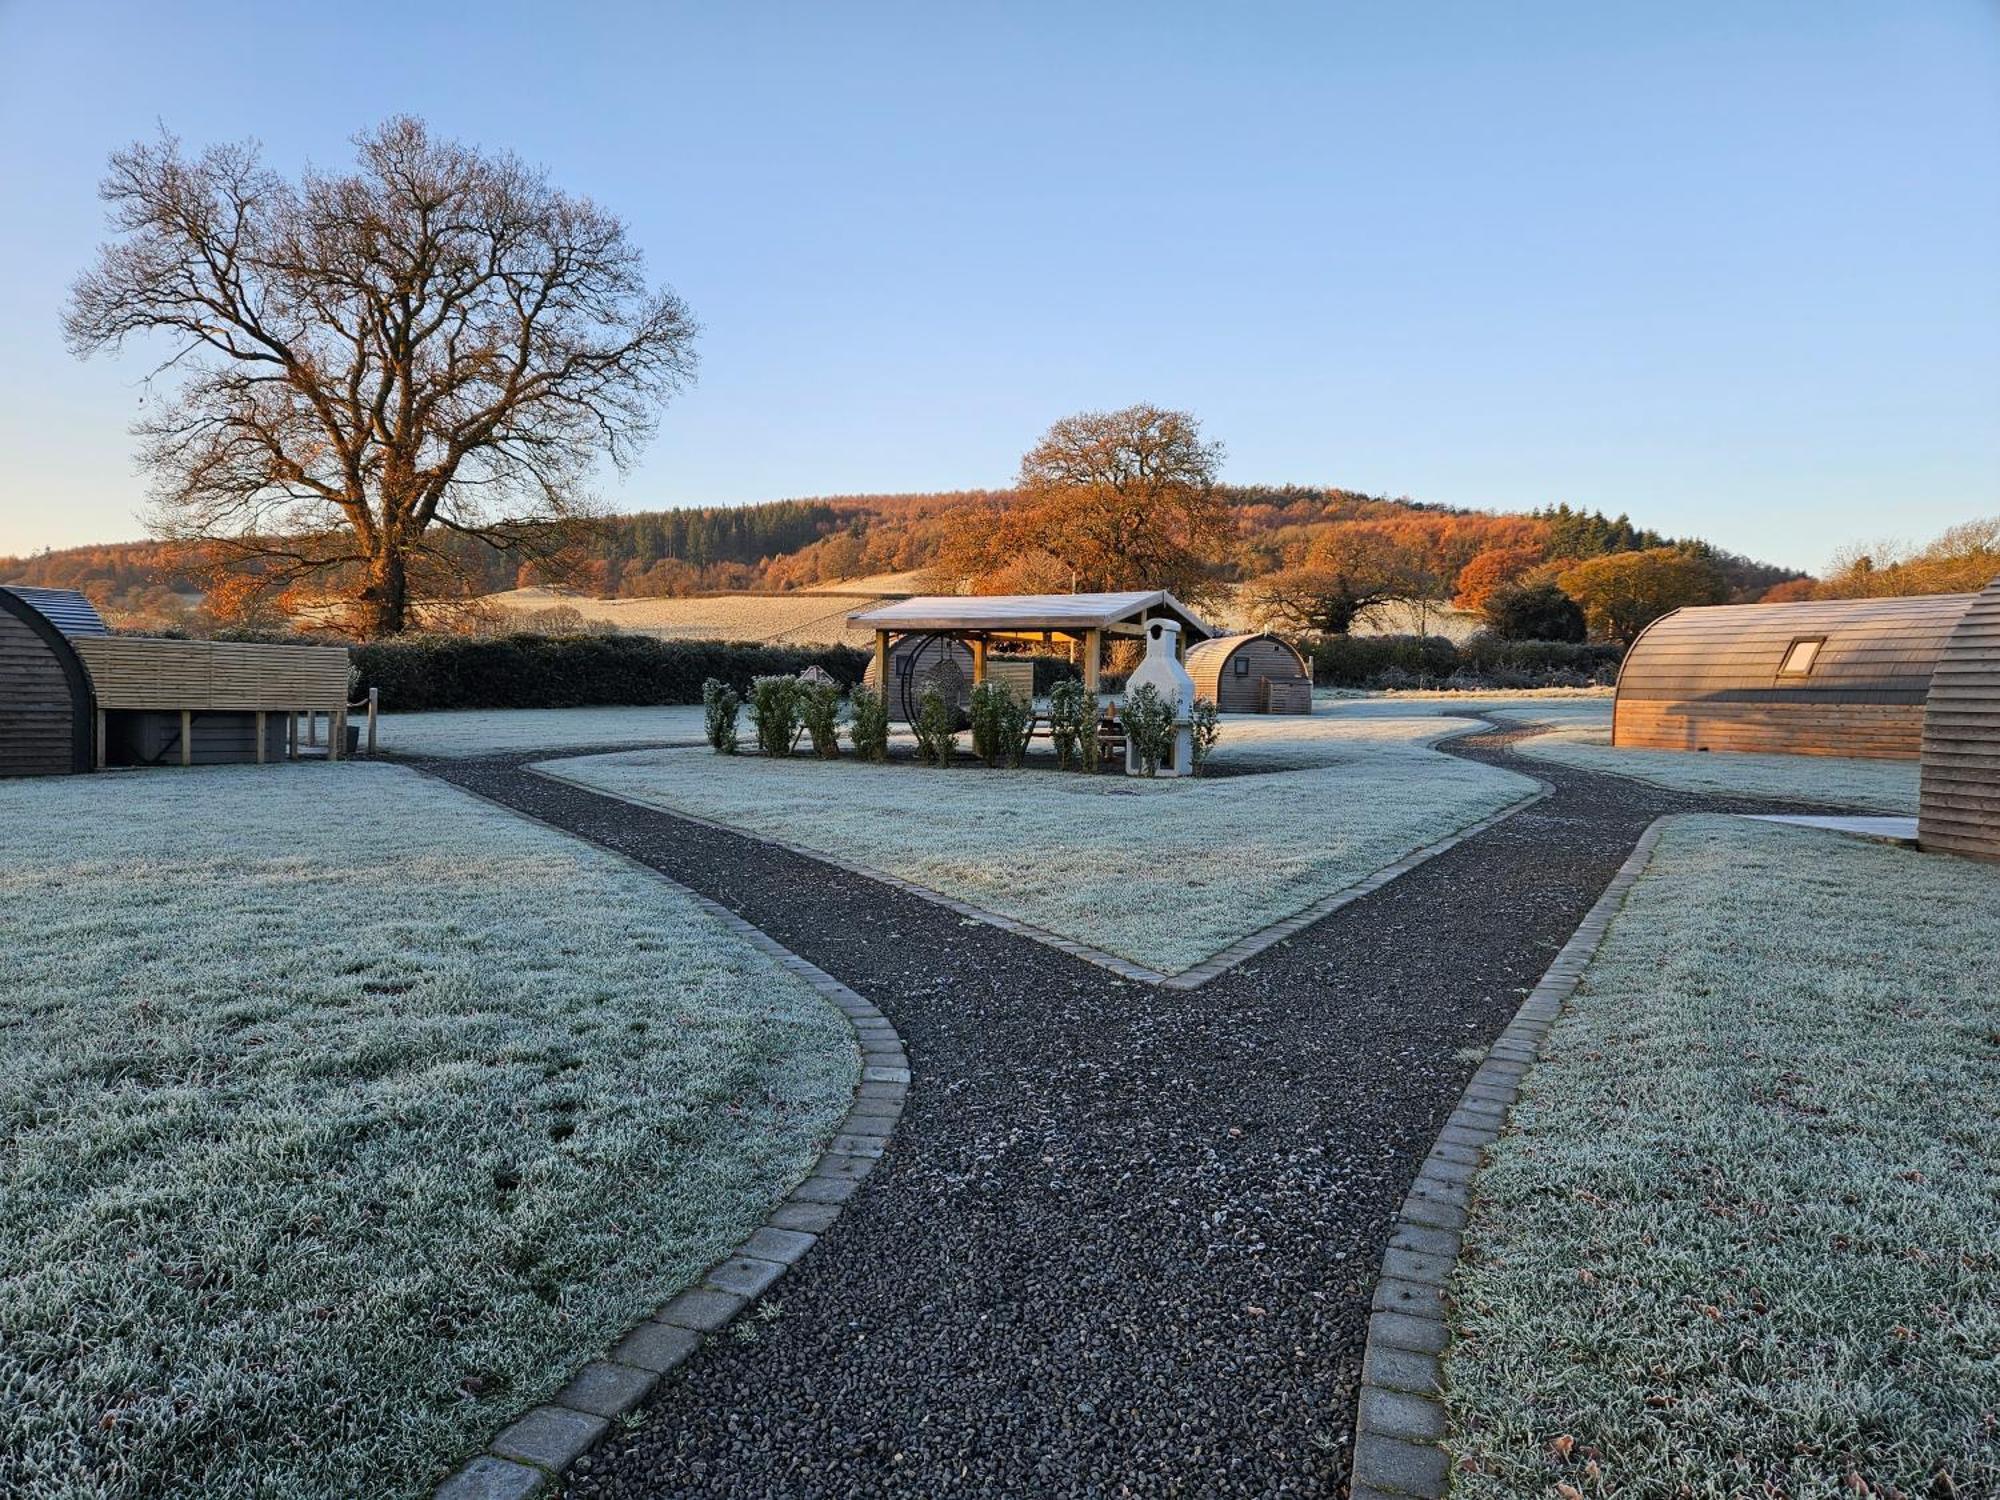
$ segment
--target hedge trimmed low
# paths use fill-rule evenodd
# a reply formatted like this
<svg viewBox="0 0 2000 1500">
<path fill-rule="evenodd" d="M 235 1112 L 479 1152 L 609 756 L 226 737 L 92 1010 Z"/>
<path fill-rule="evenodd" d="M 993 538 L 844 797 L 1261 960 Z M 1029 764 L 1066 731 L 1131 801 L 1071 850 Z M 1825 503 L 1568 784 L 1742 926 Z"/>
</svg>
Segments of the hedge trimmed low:
<svg viewBox="0 0 2000 1500">
<path fill-rule="evenodd" d="M 1461 646 L 1444 637 L 1396 635 L 1388 636 L 1329 636 L 1307 645 L 1316 685 L 1374 689 L 1436 684 L 1480 688 L 1608 684 L 1614 681 L 1623 652 L 1619 645 L 1537 641 L 1507 641 L 1481 635 Z"/>
<path fill-rule="evenodd" d="M 524 634 L 490 638 L 416 634 L 353 647 L 359 691 L 376 688 L 384 711 L 690 704 L 702 702 L 702 683 L 714 677 L 746 695 L 753 678 L 821 667 L 845 687 L 860 681 L 867 653 L 845 646 L 803 647 L 708 641 L 661 640 L 643 635 L 549 636 Z"/>
</svg>

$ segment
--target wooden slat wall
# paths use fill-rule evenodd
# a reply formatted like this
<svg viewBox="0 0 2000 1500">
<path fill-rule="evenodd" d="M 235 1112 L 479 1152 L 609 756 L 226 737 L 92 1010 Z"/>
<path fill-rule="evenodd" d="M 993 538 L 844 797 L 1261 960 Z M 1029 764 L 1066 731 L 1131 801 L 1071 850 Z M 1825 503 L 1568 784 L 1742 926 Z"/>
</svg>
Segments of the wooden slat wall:
<svg viewBox="0 0 2000 1500">
<path fill-rule="evenodd" d="M 74 770 L 76 708 L 69 679 L 51 644 L 27 623 L 11 614 L 0 611 L 0 776 L 67 774 Z"/>
<path fill-rule="evenodd" d="M 1310 713 L 1310 675 L 1295 651 L 1283 642 L 1267 634 L 1218 638 L 1197 644 L 1188 651 L 1186 665 L 1198 695 L 1212 699 L 1224 713 Z M 1297 683 L 1305 685 L 1304 707 L 1267 708 L 1266 680 L 1274 684 Z M 1280 689 L 1276 701 L 1293 706 L 1300 701 L 1297 694 Z M 1249 673 L 1237 676 L 1236 663 L 1241 660 L 1249 661 Z"/>
<path fill-rule="evenodd" d="M 1922 708 L 1946 642 L 1976 596 L 1961 595 L 1680 609 L 1656 622 L 1633 644 L 1619 675 L 1612 742 L 1620 747 L 1916 758 L 1922 739 Z M 1779 668 L 1795 639 L 1823 637 L 1813 669 L 1804 676 L 1780 676 Z"/>
<path fill-rule="evenodd" d="M 1919 829 L 1920 847 L 2000 861 L 2000 578 L 1972 603 L 1944 649 L 1934 676 L 1923 729 Z"/>
<path fill-rule="evenodd" d="M 1033 702 L 1034 664 L 1032 660 L 1017 658 L 1013 659 L 989 656 L 986 665 L 987 680 L 1006 685 L 1011 693 L 1025 702 Z"/>
<path fill-rule="evenodd" d="M 1621 747 L 1676 750 L 1846 756 L 1883 759 L 1916 759 L 1920 747 L 1924 713 L 1921 704 L 1830 704 L 1724 701 L 1686 703 L 1645 701 L 1619 704 L 1615 743 Z"/>
<path fill-rule="evenodd" d="M 347 703 L 349 654 L 341 647 L 311 647 L 124 637 L 80 638 L 73 643 L 90 673 L 100 709 L 334 711 Z"/>
</svg>

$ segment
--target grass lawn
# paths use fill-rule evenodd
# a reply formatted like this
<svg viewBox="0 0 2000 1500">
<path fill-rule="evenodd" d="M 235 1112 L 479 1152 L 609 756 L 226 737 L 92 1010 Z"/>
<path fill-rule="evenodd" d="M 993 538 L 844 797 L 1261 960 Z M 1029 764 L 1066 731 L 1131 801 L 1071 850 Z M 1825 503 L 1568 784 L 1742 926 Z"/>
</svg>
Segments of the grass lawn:
<svg viewBox="0 0 2000 1500">
<path fill-rule="evenodd" d="M 1835 804 L 1884 814 L 1916 814 L 1919 769 L 1915 761 L 1891 761 L 1838 757 L 1613 749 L 1610 743 L 1610 703 L 1606 701 L 1596 716 L 1539 705 L 1499 709 L 1504 718 L 1551 725 L 1550 732 L 1519 743 L 1521 753 L 1586 770 L 1613 773 L 1683 792 Z"/>
<path fill-rule="evenodd" d="M 1475 1188 L 1465 1255 L 1452 1287 L 1457 1340 L 1445 1365 L 1460 1497 L 1548 1496 L 1563 1482 L 1589 1495 L 1986 1496 L 2000 1494 L 2000 991 L 2000 869 L 1817 832 L 1708 815 L 1674 820 L 1562 1016 Z"/>
<path fill-rule="evenodd" d="M 465 710 L 380 715 L 378 726 L 379 746 L 385 753 L 418 756 L 461 757 L 518 750 L 564 749 L 652 742 L 676 745 L 704 744 L 703 711 L 699 705 L 611 706 L 557 709 Z"/>
<path fill-rule="evenodd" d="M 396 766 L 353 763 L 138 772 L 0 784 L 0 1445 L 0 1494 L 29 1497 L 417 1497 L 516 1411 L 560 1387 L 570 1372 L 737 1242 L 808 1167 L 848 1102 L 858 1058 L 838 1013 L 662 883 L 606 855 Z"/>
<path fill-rule="evenodd" d="M 1533 792 L 1527 778 L 1437 753 L 1430 744 L 1471 724 L 1427 715 L 1399 717 L 1232 718 L 1226 722 L 1213 776 L 1175 781 L 963 766 L 941 771 L 916 765 L 717 756 L 704 749 L 648 751 L 554 762 L 547 768 L 583 784 L 791 841 L 887 873 L 1170 974 L 1191 967 L 1210 954 Z M 1269 774 L 1219 775 L 1230 767 Z"/>
</svg>

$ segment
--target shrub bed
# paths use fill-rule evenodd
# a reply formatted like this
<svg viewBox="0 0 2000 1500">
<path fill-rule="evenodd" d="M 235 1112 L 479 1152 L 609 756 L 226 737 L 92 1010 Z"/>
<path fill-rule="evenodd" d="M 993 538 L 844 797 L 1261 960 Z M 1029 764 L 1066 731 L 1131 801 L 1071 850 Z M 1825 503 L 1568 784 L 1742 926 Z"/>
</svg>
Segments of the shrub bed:
<svg viewBox="0 0 2000 1500">
<path fill-rule="evenodd" d="M 1306 646 L 1316 685 L 1358 688 L 1388 688 L 1418 686 L 1461 686 L 1469 688 L 1606 685 L 1614 681 L 1624 650 L 1616 644 L 1499 640 L 1482 634 L 1462 646 L 1440 636 L 1329 636 Z"/>
<path fill-rule="evenodd" d="M 379 689 L 382 710 L 395 712 L 483 708 L 554 708 L 622 704 L 692 704 L 701 702 L 703 681 L 713 677 L 744 695 L 758 676 L 794 674 L 819 665 L 845 687 L 860 681 L 867 653 L 846 646 L 808 647 L 659 639 L 635 635 L 474 637 L 413 635 L 353 647 L 359 690 Z"/>
</svg>

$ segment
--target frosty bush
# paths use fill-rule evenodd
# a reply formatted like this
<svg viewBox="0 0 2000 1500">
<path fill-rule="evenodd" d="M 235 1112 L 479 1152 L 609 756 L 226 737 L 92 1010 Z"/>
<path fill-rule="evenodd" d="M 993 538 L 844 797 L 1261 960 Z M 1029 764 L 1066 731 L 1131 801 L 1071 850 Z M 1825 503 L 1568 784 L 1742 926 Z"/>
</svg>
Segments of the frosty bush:
<svg viewBox="0 0 2000 1500">
<path fill-rule="evenodd" d="M 957 748 L 958 716 L 956 708 L 934 687 L 927 687 L 922 694 L 916 719 L 911 727 L 916 739 L 919 760 L 944 768 L 951 764 Z"/>
<path fill-rule="evenodd" d="M 1096 721 L 1098 712 L 1097 698 L 1075 677 L 1054 683 L 1049 693 L 1051 739 L 1060 769 L 1080 768 L 1087 771 L 1095 771 L 1097 763 Z"/>
<path fill-rule="evenodd" d="M 773 757 L 789 756 L 799 727 L 800 703 L 800 684 L 797 678 L 787 675 L 772 675 L 753 678 L 749 708 L 759 748 Z"/>
<path fill-rule="evenodd" d="M 1030 715 L 1030 708 L 1005 683 L 986 681 L 973 686 L 970 703 L 970 716 L 974 752 L 990 767 L 1019 767 L 1024 760 Z"/>
<path fill-rule="evenodd" d="M 1198 773 L 1219 739 L 1220 726 L 1218 705 L 1214 701 L 1204 697 L 1197 697 L 1194 701 L 1191 718 L 1192 742 L 1192 770 Z"/>
<path fill-rule="evenodd" d="M 855 752 L 865 760 L 880 762 L 887 760 L 889 732 L 888 704 L 882 694 L 865 686 L 857 686 L 850 696 L 850 734 Z"/>
<path fill-rule="evenodd" d="M 734 754 L 737 750 L 737 730 L 741 699 L 734 689 L 712 676 L 703 682 L 702 695 L 706 739 L 714 751 L 721 754 Z"/>
<path fill-rule="evenodd" d="M 798 680 L 797 695 L 799 712 L 817 755 L 822 758 L 835 758 L 839 755 L 838 728 L 841 695 L 839 685 L 831 680 L 802 677 Z"/>
<path fill-rule="evenodd" d="M 1126 696 L 1124 717 L 1127 735 L 1145 776 L 1154 777 L 1171 752 L 1175 728 L 1173 707 L 1151 684 L 1143 684 Z"/>
</svg>

